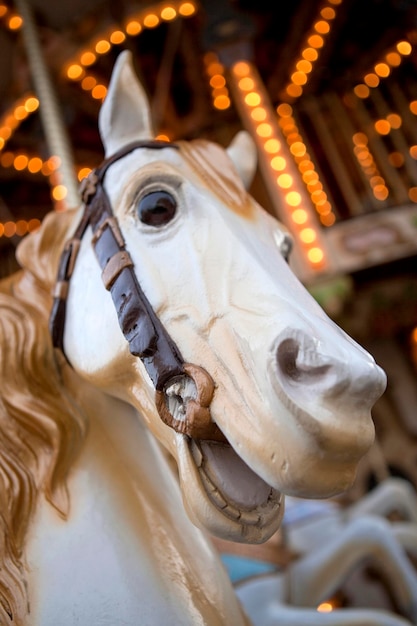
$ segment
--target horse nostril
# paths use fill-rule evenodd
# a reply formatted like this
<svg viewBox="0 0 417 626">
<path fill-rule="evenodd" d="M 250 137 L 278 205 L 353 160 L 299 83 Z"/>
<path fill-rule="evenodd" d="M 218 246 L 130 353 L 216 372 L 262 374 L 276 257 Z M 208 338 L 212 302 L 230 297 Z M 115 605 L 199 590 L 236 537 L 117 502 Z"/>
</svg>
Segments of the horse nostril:
<svg viewBox="0 0 417 626">
<path fill-rule="evenodd" d="M 288 338 L 280 343 L 277 350 L 277 360 L 279 368 L 284 377 L 295 382 L 312 383 L 324 377 L 328 372 L 331 367 L 331 363 L 323 363 L 313 344 L 300 341 L 294 338 Z"/>
<path fill-rule="evenodd" d="M 297 372 L 296 361 L 299 350 L 299 346 L 297 342 L 293 339 L 286 339 L 280 344 L 278 348 L 277 355 L 278 364 L 282 373 L 290 378 L 297 379 Z"/>
</svg>

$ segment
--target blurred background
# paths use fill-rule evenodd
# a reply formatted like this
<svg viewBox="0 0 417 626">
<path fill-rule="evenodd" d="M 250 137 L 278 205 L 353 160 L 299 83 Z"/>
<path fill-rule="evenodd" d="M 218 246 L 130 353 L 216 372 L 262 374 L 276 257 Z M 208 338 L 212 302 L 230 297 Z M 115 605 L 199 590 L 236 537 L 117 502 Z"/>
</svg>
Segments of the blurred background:
<svg viewBox="0 0 417 626">
<path fill-rule="evenodd" d="M 417 486 L 417 286 L 415 266 L 417 249 L 417 3 L 413 0 L 297 0 L 271 3 L 267 0 L 212 0 L 160 3 L 126 0 L 19 0 L 0 3 L 0 276 L 16 271 L 15 246 L 49 213 L 78 203 L 78 183 L 104 157 L 96 122 L 116 57 L 122 49 L 131 49 L 137 73 L 151 100 L 155 133 L 169 139 L 205 137 L 226 146 L 240 128 L 247 128 L 257 143 L 260 164 L 251 192 L 266 209 L 284 222 L 294 236 L 295 248 L 291 263 L 295 272 L 332 318 L 371 352 L 388 373 L 388 391 L 374 409 L 377 434 L 376 444 L 362 465 L 350 497 L 355 499 L 389 475 L 402 476 Z"/>
</svg>

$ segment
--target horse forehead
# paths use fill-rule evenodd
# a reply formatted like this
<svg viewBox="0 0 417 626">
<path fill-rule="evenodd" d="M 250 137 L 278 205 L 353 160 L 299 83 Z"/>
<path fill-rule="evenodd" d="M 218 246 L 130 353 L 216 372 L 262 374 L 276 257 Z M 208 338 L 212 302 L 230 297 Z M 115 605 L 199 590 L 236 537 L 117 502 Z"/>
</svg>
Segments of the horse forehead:
<svg viewBox="0 0 417 626">
<path fill-rule="evenodd" d="M 111 168 L 109 175 L 113 174 L 115 180 L 119 180 L 127 174 L 134 177 L 139 176 L 138 184 L 141 184 L 141 169 L 154 178 L 159 177 L 163 183 L 164 172 L 168 174 L 174 168 L 185 179 L 192 184 L 207 191 L 218 199 L 222 205 L 244 218 L 253 219 L 255 212 L 255 204 L 245 188 L 241 180 L 225 150 L 216 144 L 205 140 L 194 140 L 190 141 L 178 141 L 175 145 L 178 149 L 168 147 L 161 150 L 144 149 L 142 158 L 140 158 L 141 149 L 128 156 L 126 162 L 117 164 Z"/>
</svg>

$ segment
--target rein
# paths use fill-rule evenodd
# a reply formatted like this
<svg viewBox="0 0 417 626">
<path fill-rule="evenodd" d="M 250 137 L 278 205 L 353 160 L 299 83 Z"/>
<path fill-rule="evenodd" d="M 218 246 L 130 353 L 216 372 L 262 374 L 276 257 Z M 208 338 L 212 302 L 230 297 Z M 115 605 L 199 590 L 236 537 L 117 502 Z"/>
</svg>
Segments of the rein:
<svg viewBox="0 0 417 626">
<path fill-rule="evenodd" d="M 209 408 L 214 391 L 214 382 L 206 371 L 197 365 L 185 363 L 176 345 L 158 318 L 140 286 L 135 273 L 132 260 L 125 246 L 125 242 L 103 184 L 106 172 L 112 164 L 138 148 L 161 149 L 165 148 L 180 149 L 177 145 L 163 141 L 152 140 L 131 143 L 103 161 L 83 182 L 80 188 L 85 210 L 72 238 L 65 244 L 58 268 L 57 280 L 53 294 L 54 299 L 50 319 L 50 330 L 54 347 L 59 348 L 65 355 L 63 341 L 66 312 L 66 304 L 71 278 L 82 239 L 89 225 L 92 229 L 93 235 L 91 242 L 102 271 L 103 284 L 111 294 L 115 306 L 120 327 L 128 343 L 132 355 L 140 358 L 156 390 L 156 406 L 161 419 L 176 431 L 197 439 L 225 440 L 223 435 L 211 418 Z M 166 390 L 180 381 L 184 377 L 191 378 L 195 383 L 197 394 L 196 399 L 187 399 L 183 406 L 184 415 L 179 419 L 174 417 L 168 409 Z M 177 399 L 182 406 L 182 398 L 178 393 Z"/>
</svg>

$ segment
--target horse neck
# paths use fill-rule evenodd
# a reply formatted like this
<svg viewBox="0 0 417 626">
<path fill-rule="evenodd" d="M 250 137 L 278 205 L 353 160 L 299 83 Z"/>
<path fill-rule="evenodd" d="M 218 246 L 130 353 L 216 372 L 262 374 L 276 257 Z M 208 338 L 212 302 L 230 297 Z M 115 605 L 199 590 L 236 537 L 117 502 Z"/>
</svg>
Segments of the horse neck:
<svg viewBox="0 0 417 626">
<path fill-rule="evenodd" d="M 29 584 L 33 591 L 32 604 L 37 624 L 56 623 L 63 611 L 62 602 L 70 604 L 69 622 L 59 622 L 63 626 L 69 626 L 74 616 L 74 606 L 79 608 L 79 620 L 89 623 L 105 622 L 135 624 L 138 612 L 151 611 L 154 617 L 143 624 L 173 623 L 189 626 L 196 623 L 215 625 L 230 623 L 238 625 L 245 623 L 231 584 L 209 539 L 191 523 L 183 507 L 178 481 L 167 456 L 130 405 L 97 392 L 88 405 L 90 428 L 83 450 L 73 470 L 69 481 L 71 512 L 66 523 L 54 518 L 50 507 L 40 510 L 27 557 L 32 574 Z M 55 600 L 48 592 L 50 580 L 58 581 L 75 580 L 68 597 L 62 598 L 62 589 Z M 84 604 L 78 599 L 87 597 Z"/>
</svg>

